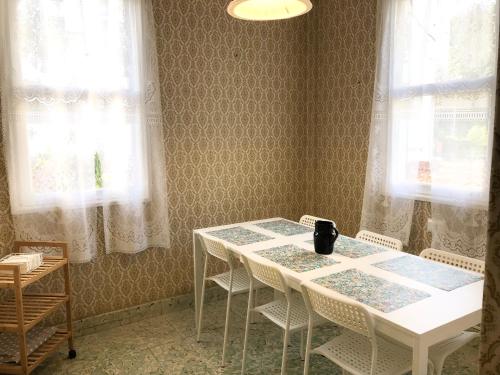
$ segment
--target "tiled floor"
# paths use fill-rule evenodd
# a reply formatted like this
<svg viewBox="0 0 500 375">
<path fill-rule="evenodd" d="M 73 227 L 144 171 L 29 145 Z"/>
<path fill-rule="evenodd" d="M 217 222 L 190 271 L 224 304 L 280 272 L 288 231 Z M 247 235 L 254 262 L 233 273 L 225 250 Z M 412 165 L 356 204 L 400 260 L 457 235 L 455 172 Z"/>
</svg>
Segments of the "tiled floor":
<svg viewBox="0 0 500 375">
<path fill-rule="evenodd" d="M 195 341 L 194 316 L 193 308 L 171 313 L 77 338 L 76 342 L 78 357 L 74 360 L 67 360 L 65 351 L 53 356 L 41 367 L 35 371 L 35 375 L 80 374 L 129 374 L 133 375 L 154 374 L 240 374 L 240 367 L 246 296 L 237 296 L 232 315 L 232 328 L 230 332 L 229 363 L 224 369 L 219 366 L 221 354 L 225 311 L 224 301 L 216 301 L 207 304 L 201 343 Z M 249 341 L 249 359 L 246 374 L 279 374 L 281 359 L 281 330 L 272 324 L 261 320 L 251 326 L 251 333 Z M 452 375 L 466 375 L 477 374 L 478 342 L 477 340 L 448 358 L 443 374 Z M 289 352 L 288 374 L 301 374 L 303 370 L 303 363 L 300 358 L 299 351 L 300 336 L 296 335 L 292 340 Z M 341 374 L 339 368 L 327 360 L 318 356 L 312 356 L 311 374 L 325 374 L 332 375 Z M 337 333 L 338 329 L 332 326 L 317 327 L 314 343 L 324 342 Z"/>
</svg>

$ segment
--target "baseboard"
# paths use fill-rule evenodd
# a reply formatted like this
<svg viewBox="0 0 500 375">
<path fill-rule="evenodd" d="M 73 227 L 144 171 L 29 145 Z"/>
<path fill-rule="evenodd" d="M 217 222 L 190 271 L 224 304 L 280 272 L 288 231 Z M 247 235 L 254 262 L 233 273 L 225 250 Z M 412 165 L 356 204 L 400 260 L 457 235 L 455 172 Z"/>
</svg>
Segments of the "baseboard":
<svg viewBox="0 0 500 375">
<path fill-rule="evenodd" d="M 173 311 L 183 310 L 191 307 L 194 308 L 194 293 L 177 296 L 151 302 L 144 304 L 110 312 L 74 321 L 73 324 L 74 335 L 79 336 L 91 334 L 100 331 L 119 326 L 128 324 L 133 322 L 167 313 Z M 205 301 L 217 300 L 227 297 L 227 292 L 221 288 L 215 287 L 207 289 L 205 294 L 206 298 Z"/>
</svg>

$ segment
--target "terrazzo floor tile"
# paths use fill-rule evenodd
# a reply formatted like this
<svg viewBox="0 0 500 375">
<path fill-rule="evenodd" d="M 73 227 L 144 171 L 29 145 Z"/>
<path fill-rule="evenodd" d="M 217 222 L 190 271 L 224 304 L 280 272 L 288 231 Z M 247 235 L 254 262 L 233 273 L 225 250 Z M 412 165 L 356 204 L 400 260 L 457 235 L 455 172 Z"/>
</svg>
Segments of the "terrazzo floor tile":
<svg viewBox="0 0 500 375">
<path fill-rule="evenodd" d="M 225 313 L 225 300 L 206 303 L 201 342 L 197 344 L 194 323 L 194 309 L 178 311 L 113 328 L 77 338 L 75 342 L 79 354 L 75 360 L 66 359 L 67 352 L 65 348 L 50 358 L 32 374 L 39 375 L 115 375 L 120 374 L 129 375 L 234 375 L 241 373 L 241 357 L 247 298 L 246 294 L 235 297 L 231 315 L 231 322 L 226 367 L 220 367 Z M 282 331 L 272 323 L 261 318 L 255 323 L 251 325 L 248 343 L 248 359 L 246 369 L 248 375 L 271 375 L 280 373 L 282 349 Z M 478 375 L 478 362 L 479 341 L 475 340 L 468 345 L 450 356 L 445 364 L 443 375 Z M 293 333 L 289 348 L 288 375 L 298 375 L 303 373 L 303 362 L 300 358 L 300 333 Z M 311 358 L 310 375 L 341 375 L 341 370 L 327 359 L 314 354 Z M 338 334 L 340 330 L 331 323 L 314 329 L 313 346 L 318 346 Z M 271 293 L 265 290 L 260 300 L 261 304 L 271 297 Z"/>
</svg>

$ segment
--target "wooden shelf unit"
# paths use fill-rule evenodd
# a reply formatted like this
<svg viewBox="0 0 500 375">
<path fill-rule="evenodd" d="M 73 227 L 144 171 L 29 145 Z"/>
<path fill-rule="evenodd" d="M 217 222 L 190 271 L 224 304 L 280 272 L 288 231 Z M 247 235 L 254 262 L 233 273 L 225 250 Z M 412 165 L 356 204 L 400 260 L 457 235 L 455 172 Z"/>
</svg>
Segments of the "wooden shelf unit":
<svg viewBox="0 0 500 375">
<path fill-rule="evenodd" d="M 30 273 L 24 274 L 20 274 L 20 280 L 21 288 L 25 288 L 27 286 L 39 280 L 48 274 L 57 270 L 67 264 L 67 259 L 59 257 L 50 256 L 46 256 L 41 266 Z M 15 280 L 13 276 L 14 275 L 0 274 L 0 288 L 6 288 L 15 289 Z M 4 265 L 0 265 L 0 270 L 7 270 L 9 269 L 13 271 L 13 266 Z"/>
<path fill-rule="evenodd" d="M 64 295 L 59 296 L 40 294 L 38 295 L 23 295 L 24 330 L 27 331 L 63 304 L 67 302 L 68 297 Z M 10 299 L 0 305 L 0 331 L 9 332 L 18 332 L 18 327 L 16 311 L 16 303 L 15 299 Z"/>
<path fill-rule="evenodd" d="M 62 330 L 58 330 L 55 334 L 50 337 L 46 342 L 39 347 L 32 353 L 28 356 L 27 360 L 28 364 L 28 373 L 30 373 L 62 344 L 70 338 L 70 334 L 66 331 Z M 0 374 L 24 374 L 22 367 L 20 365 L 10 364 L 0 364 Z"/>
<path fill-rule="evenodd" d="M 19 339 L 20 362 L 15 364 L 5 363 L 0 363 L 0 374 L 29 374 L 64 342 L 68 341 L 69 358 L 73 358 L 77 355 L 73 345 L 72 318 L 71 309 L 71 295 L 67 246 L 65 242 L 18 241 L 14 242 L 14 252 L 18 254 L 20 247 L 60 248 L 63 256 L 44 256 L 43 264 L 38 268 L 30 273 L 24 274 L 20 273 L 20 266 L 14 265 L 0 265 L 0 289 L 13 289 L 15 297 L 0 304 L 0 332 L 17 332 Z M 28 356 L 27 341 L 26 333 L 63 304 L 66 308 L 66 330 L 59 330 L 43 344 Z M 47 275 L 62 268 L 64 272 L 64 293 L 23 294 L 23 289 Z"/>
</svg>

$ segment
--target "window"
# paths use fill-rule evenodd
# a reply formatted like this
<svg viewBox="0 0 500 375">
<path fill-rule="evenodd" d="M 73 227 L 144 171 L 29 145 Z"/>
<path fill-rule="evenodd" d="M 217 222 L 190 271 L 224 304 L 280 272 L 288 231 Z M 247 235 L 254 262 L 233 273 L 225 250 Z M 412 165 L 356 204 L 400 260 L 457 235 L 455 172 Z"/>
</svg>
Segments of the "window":
<svg viewBox="0 0 500 375">
<path fill-rule="evenodd" d="M 392 7 L 391 70 L 389 124 L 389 165 L 388 186 L 392 195 L 443 203 L 453 203 L 464 200 L 479 206 L 487 205 L 491 156 L 497 47 L 496 43 L 497 27 L 497 5 L 495 0 L 395 0 Z"/>
<path fill-rule="evenodd" d="M 10 65 L 6 71 L 12 72 L 4 83 L 4 108 L 8 108 L 9 134 L 7 148 L 12 208 L 15 213 L 59 206 L 75 207 L 123 200 L 132 195 L 148 198 L 148 157 L 146 151 L 147 135 L 142 105 L 145 93 L 141 92 L 142 82 L 140 18 L 140 0 L 18 0 L 4 5 L 2 30 L 7 47 L 3 62 Z"/>
</svg>

